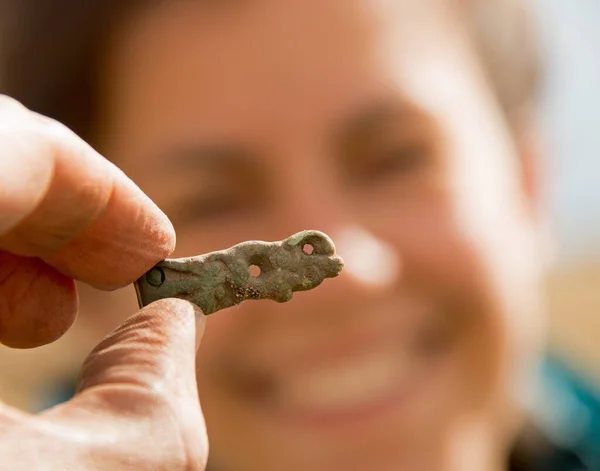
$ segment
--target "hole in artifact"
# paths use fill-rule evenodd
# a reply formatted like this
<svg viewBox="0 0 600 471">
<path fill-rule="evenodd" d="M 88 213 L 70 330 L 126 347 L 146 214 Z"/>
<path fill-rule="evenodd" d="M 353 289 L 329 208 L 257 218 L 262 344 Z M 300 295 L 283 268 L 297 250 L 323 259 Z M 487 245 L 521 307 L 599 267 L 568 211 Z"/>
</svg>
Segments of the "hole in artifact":
<svg viewBox="0 0 600 471">
<path fill-rule="evenodd" d="M 260 275 L 261 271 L 260 267 L 257 265 L 253 265 L 250 265 L 249 269 L 250 273 L 250 275 L 254 278 L 258 277 Z"/>
<path fill-rule="evenodd" d="M 314 247 L 310 244 L 305 244 L 303 247 L 303 252 L 308 255 L 312 254 L 314 250 Z"/>
<path fill-rule="evenodd" d="M 159 267 L 155 267 L 149 271 L 146 276 L 146 279 L 151 286 L 157 287 L 161 286 L 165 280 L 165 274 L 163 270 Z"/>
</svg>

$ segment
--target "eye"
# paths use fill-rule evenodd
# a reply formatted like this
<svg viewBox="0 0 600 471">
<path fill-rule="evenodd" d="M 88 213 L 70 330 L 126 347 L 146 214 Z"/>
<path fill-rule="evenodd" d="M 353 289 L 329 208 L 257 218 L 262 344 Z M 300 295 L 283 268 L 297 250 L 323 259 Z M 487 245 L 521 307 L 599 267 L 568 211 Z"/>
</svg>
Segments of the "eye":
<svg viewBox="0 0 600 471">
<path fill-rule="evenodd" d="M 403 144 L 386 146 L 379 149 L 375 149 L 365 161 L 361 172 L 363 177 L 372 178 L 385 178 L 395 176 L 407 176 L 423 167 L 429 161 L 430 153 L 426 145 L 421 143 L 411 143 L 409 144 Z"/>
<path fill-rule="evenodd" d="M 243 208 L 243 202 L 238 197 L 221 194 L 216 195 L 208 195 L 191 202 L 188 211 L 192 213 L 195 218 L 206 218 L 204 219 L 223 217 L 234 213 Z"/>
<path fill-rule="evenodd" d="M 165 275 L 163 270 L 159 267 L 155 267 L 149 271 L 146 275 L 146 279 L 149 284 L 155 287 L 160 287 L 164 283 L 165 279 Z"/>
<path fill-rule="evenodd" d="M 221 194 L 216 195 L 204 195 L 197 197 L 190 197 L 181 202 L 172 210 L 168 214 L 171 219 L 177 223 L 187 224 L 202 221 L 212 221 L 233 216 L 246 209 L 246 204 L 240 198 Z"/>
<path fill-rule="evenodd" d="M 422 170 L 429 168 L 436 158 L 435 145 L 425 136 L 414 135 L 412 136 L 393 135 L 389 136 L 374 136 L 355 143 L 347 148 L 345 159 L 344 172 L 349 184 L 378 184 L 383 181 L 399 181 L 421 174 Z"/>
</svg>

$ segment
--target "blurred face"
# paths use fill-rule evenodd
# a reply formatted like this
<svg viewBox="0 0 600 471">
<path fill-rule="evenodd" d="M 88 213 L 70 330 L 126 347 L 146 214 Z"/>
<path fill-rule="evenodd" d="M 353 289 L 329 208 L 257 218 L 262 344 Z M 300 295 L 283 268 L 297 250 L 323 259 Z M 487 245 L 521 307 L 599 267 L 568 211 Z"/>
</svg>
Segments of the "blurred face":
<svg viewBox="0 0 600 471">
<path fill-rule="evenodd" d="M 259 0 L 243 2 L 164 2 L 130 20 L 114 37 L 106 62 L 100 149 L 144 189 L 171 218 L 179 235 L 176 256 L 190 256 L 224 248 L 247 239 L 278 240 L 303 229 L 317 229 L 331 235 L 347 265 L 342 275 L 284 304 L 254 300 L 210 317 L 198 360 L 199 389 L 209 431 L 213 467 L 229 471 L 313 470 L 490 469 L 499 464 L 509 434 L 513 389 L 536 349 L 538 333 L 538 276 L 531 217 L 519 159 L 497 105 L 452 10 L 440 1 L 311 0 L 303 1 Z M 125 312 L 124 304 L 113 311 Z"/>
</svg>

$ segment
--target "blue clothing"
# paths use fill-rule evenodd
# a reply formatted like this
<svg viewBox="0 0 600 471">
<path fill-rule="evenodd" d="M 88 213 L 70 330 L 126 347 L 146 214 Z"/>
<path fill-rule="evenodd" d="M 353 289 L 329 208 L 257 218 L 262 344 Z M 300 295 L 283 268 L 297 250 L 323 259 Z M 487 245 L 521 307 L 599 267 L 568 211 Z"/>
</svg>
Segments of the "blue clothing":
<svg viewBox="0 0 600 471">
<path fill-rule="evenodd" d="M 548 438 L 558 447 L 579 457 L 590 471 L 600 471 L 600 399 L 593 387 L 583 376 L 578 374 L 563 361 L 555 356 L 549 356 L 542 366 L 541 372 L 542 396 L 539 409 L 535 415 L 540 427 Z M 560 467 L 547 467 L 548 471 L 563 471 Z"/>
</svg>

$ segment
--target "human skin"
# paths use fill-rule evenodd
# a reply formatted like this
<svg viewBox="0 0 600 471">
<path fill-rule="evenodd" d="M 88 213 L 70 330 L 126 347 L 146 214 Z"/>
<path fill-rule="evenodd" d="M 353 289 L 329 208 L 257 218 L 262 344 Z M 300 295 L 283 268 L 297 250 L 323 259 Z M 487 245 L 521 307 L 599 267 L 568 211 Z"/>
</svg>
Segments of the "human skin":
<svg viewBox="0 0 600 471">
<path fill-rule="evenodd" d="M 106 290 L 129 284 L 172 251 L 175 239 L 172 225 L 163 213 L 119 170 L 61 124 L 31 112 L 12 99 L 0 95 L 0 290 L 0 343 L 17 348 L 35 347 L 56 340 L 70 327 L 77 313 L 78 303 L 75 279 Z M 0 469 L 19 471 L 38 469 L 57 471 L 68 469 L 88 470 L 203 470 L 207 457 L 207 440 L 196 389 L 195 358 L 204 327 L 202 312 L 186 301 L 169 299 L 156 302 L 132 316 L 97 345 L 85 361 L 80 373 L 76 396 L 71 401 L 36 415 L 25 414 L 0 402 Z"/>
<path fill-rule="evenodd" d="M 519 129 L 510 129 L 449 1 L 380 2 L 367 0 L 264 0 L 245 2 L 163 2 L 123 22 L 107 49 L 96 145 L 131 177 L 170 217 L 178 233 L 177 257 L 193 256 L 253 239 L 277 240 L 304 229 L 319 229 L 332 237 L 347 265 L 344 273 L 313 292 L 297 295 L 292 303 L 254 302 L 210 317 L 197 366 L 200 392 L 211 444 L 211 464 L 225 471 L 328 470 L 501 470 L 519 421 L 515 394 L 539 350 L 542 338 L 539 253 L 533 159 Z M 91 295 L 86 309 L 120 312 L 128 301 L 111 305 Z M 385 264 L 387 276 L 377 276 Z"/>
</svg>

